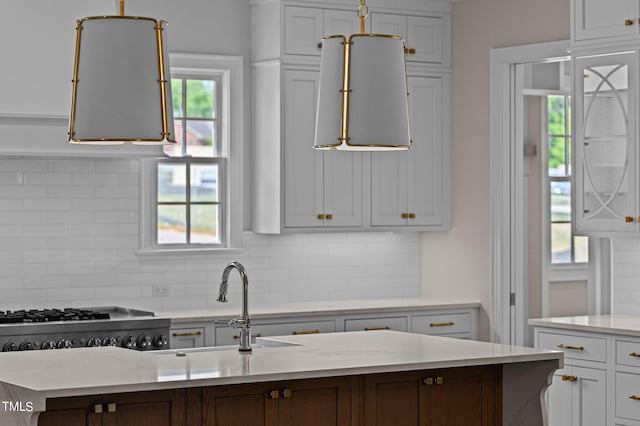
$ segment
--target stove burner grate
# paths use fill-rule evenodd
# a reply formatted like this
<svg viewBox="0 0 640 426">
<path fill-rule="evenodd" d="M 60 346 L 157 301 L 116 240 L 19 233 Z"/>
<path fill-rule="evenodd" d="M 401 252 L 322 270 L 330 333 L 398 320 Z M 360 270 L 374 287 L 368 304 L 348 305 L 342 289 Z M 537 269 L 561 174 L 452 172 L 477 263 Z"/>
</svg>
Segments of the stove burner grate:
<svg viewBox="0 0 640 426">
<path fill-rule="evenodd" d="M 110 314 L 106 312 L 72 308 L 66 308 L 64 309 L 40 309 L 9 311 L 0 311 L 0 324 L 25 323 L 60 321 L 73 321 L 96 320 L 110 319 Z"/>
</svg>

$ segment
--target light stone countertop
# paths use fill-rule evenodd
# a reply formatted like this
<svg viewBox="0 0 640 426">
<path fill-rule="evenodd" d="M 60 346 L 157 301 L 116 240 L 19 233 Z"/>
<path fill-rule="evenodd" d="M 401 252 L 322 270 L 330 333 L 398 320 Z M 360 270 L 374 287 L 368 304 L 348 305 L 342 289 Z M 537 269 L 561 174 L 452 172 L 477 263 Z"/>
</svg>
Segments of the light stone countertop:
<svg viewBox="0 0 640 426">
<path fill-rule="evenodd" d="M 413 310 L 432 309 L 459 309 L 478 308 L 482 305 L 476 300 L 412 298 L 399 299 L 344 300 L 343 301 L 297 303 L 267 306 L 254 306 L 250 304 L 249 311 L 252 319 L 276 317 L 288 317 L 311 316 L 355 314 L 404 312 Z M 157 316 L 171 318 L 173 324 L 187 322 L 209 321 L 219 319 L 229 319 L 239 315 L 239 307 L 228 307 L 221 303 L 219 308 L 208 310 L 203 309 L 185 310 L 171 310 L 155 312 Z"/>
<path fill-rule="evenodd" d="M 579 331 L 596 332 L 608 334 L 613 334 L 626 335 L 640 337 L 640 317 L 617 315 L 586 315 L 582 316 L 558 317 L 534 319 L 529 319 L 529 325 L 536 326 L 552 327 L 569 330 Z"/>
</svg>

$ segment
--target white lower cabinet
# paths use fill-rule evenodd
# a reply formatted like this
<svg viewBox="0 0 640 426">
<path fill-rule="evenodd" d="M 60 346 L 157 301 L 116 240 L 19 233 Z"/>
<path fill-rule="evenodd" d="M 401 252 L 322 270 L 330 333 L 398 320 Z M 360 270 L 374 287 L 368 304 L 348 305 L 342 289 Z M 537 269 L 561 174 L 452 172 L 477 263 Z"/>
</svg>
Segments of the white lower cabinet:
<svg viewBox="0 0 640 426">
<path fill-rule="evenodd" d="M 477 339 L 477 326 L 478 306 L 449 308 L 430 308 L 396 311 L 389 308 L 358 313 L 351 311 L 335 312 L 325 315 L 318 313 L 293 317 L 285 315 L 262 316 L 251 320 L 251 335 L 253 339 L 261 337 L 290 335 L 329 333 L 333 332 L 393 330 L 467 339 Z M 212 318 L 208 321 L 188 322 L 173 320 L 170 338 L 170 348 L 174 349 L 209 346 L 235 345 L 239 343 L 239 333 L 237 329 L 215 324 Z"/>
<path fill-rule="evenodd" d="M 545 396 L 548 408 L 549 426 L 640 426 L 640 337 L 596 332 L 575 331 L 559 328 L 535 326 L 535 347 L 545 349 L 560 350 L 564 351 L 564 368 L 554 373 L 553 382 Z"/>
<path fill-rule="evenodd" d="M 549 426 L 606 426 L 606 370 L 573 366 L 569 365 L 553 374 L 553 383 L 547 393 L 546 400 L 549 411 Z"/>
</svg>

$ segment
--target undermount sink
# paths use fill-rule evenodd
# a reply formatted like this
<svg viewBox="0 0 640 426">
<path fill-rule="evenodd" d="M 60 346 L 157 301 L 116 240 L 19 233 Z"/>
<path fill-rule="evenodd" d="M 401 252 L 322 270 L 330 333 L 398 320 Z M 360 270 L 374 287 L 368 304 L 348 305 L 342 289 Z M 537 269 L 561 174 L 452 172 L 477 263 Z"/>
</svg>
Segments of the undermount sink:
<svg viewBox="0 0 640 426">
<path fill-rule="evenodd" d="M 154 351 L 150 352 L 156 355 L 170 355 L 183 356 L 190 353 L 207 352 L 230 351 L 238 351 L 239 345 L 225 345 L 223 346 L 202 347 L 194 348 L 173 349 Z M 251 345 L 252 349 L 288 347 L 303 346 L 296 343 L 292 343 L 274 340 L 269 340 L 265 339 Z"/>
</svg>

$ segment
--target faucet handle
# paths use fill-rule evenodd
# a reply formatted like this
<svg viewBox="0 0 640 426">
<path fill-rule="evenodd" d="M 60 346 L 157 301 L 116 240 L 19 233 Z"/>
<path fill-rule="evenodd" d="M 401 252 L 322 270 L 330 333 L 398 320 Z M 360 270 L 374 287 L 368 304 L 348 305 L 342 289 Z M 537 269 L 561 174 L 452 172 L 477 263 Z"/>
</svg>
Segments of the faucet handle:
<svg viewBox="0 0 640 426">
<path fill-rule="evenodd" d="M 214 325 L 219 325 L 230 326 L 230 322 L 233 320 L 214 320 Z"/>
<path fill-rule="evenodd" d="M 248 327 L 249 325 L 249 321 L 248 319 L 246 320 L 242 318 L 238 318 L 236 319 L 232 319 L 228 321 L 228 325 L 229 327 L 238 328 Z"/>
</svg>

